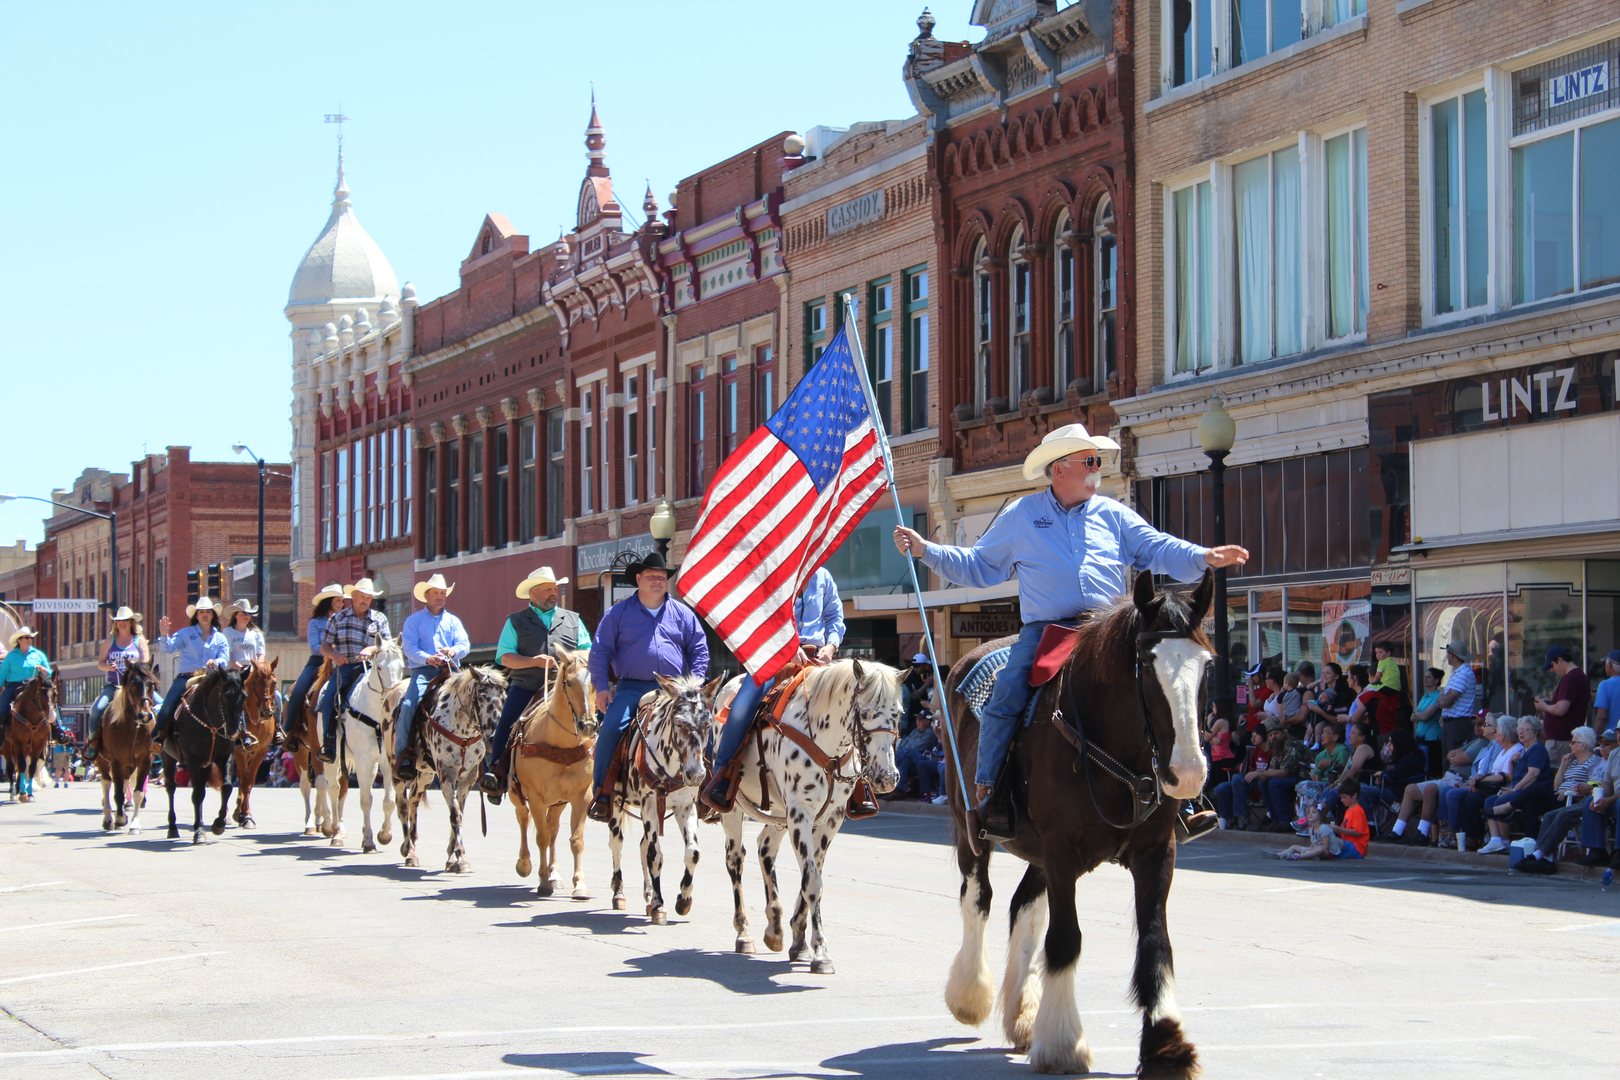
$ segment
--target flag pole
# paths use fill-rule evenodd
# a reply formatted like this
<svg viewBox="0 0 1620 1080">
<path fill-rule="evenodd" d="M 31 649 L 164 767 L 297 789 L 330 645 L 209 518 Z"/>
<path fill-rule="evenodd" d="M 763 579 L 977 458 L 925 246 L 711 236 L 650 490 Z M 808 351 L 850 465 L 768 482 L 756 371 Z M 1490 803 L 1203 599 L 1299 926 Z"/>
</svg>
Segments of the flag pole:
<svg viewBox="0 0 1620 1080">
<path fill-rule="evenodd" d="M 971 813 L 976 804 L 970 794 L 960 760 L 960 749 L 957 744 L 944 689 L 944 680 L 938 660 L 927 611 L 917 574 L 915 558 L 908 555 L 906 561 L 914 596 L 917 600 L 927 654 L 933 670 L 936 700 L 940 708 L 951 750 L 950 759 L 957 775 L 965 811 Z M 868 373 L 859 332 L 846 335 L 853 344 L 853 357 L 872 420 L 898 522 L 903 527 L 909 528 L 899 496 L 885 424 L 880 413 Z M 846 329 L 854 329 L 857 314 L 852 295 L 846 292 L 840 295 L 847 312 Z"/>
</svg>

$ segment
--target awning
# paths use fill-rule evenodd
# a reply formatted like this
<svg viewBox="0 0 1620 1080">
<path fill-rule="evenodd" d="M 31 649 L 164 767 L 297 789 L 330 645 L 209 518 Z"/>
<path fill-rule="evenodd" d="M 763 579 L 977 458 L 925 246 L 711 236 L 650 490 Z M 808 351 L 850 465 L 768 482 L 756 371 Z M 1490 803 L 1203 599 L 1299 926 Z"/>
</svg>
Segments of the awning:
<svg viewBox="0 0 1620 1080">
<path fill-rule="evenodd" d="M 966 588 L 956 587 L 922 592 L 921 603 L 928 608 L 942 608 L 948 606 L 995 601 L 1017 597 L 1018 583 L 1016 578 L 988 588 Z M 917 594 L 897 593 L 898 594 L 857 595 L 852 598 L 856 611 L 899 611 L 915 609 L 918 605 Z"/>
</svg>

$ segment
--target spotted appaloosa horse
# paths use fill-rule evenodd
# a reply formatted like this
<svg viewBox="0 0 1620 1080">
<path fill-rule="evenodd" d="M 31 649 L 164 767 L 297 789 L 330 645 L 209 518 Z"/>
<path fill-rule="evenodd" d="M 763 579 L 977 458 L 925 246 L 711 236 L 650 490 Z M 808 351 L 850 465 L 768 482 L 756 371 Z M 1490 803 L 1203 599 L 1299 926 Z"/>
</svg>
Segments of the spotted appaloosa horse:
<svg viewBox="0 0 1620 1080">
<path fill-rule="evenodd" d="M 436 775 L 451 818 L 446 872 L 470 873 L 463 837 L 465 800 L 481 774 L 488 746 L 499 718 L 507 687 L 506 677 L 495 668 L 468 667 L 450 676 L 439 688 L 420 719 L 427 752 L 419 758 L 417 779 L 397 786 L 402 839 L 401 852 L 407 867 L 419 867 L 416 847 L 420 806 Z M 384 745 L 392 756 L 394 744 L 393 729 L 402 692 L 391 696 L 390 718 L 384 729 Z"/>
<path fill-rule="evenodd" d="M 558 665 L 548 694 L 525 712 L 513 740 L 516 750 L 511 773 L 510 791 L 520 833 L 520 849 L 515 872 L 526 878 L 532 868 L 528 840 L 529 822 L 533 819 L 540 862 L 537 877 L 537 896 L 551 897 L 559 886 L 556 847 L 564 807 L 572 806 L 569 842 L 573 858 L 573 900 L 590 899 L 582 868 L 586 811 L 592 792 L 592 757 L 599 721 L 591 708 L 592 696 L 587 651 L 571 652 L 556 645 L 554 655 Z"/>
<path fill-rule="evenodd" d="M 685 845 L 685 868 L 675 912 L 683 916 L 691 910 L 694 871 L 699 859 L 696 798 L 707 775 L 705 751 L 709 739 L 714 697 L 722 682 L 718 677 L 706 685 L 695 675 L 670 677 L 658 675 L 660 690 L 643 696 L 633 728 L 626 734 L 628 758 L 619 780 L 609 823 L 614 911 L 627 909 L 620 861 L 630 807 L 636 807 L 643 824 L 641 851 L 647 914 L 654 925 L 668 922 L 660 882 L 663 864 L 660 841 L 665 811 L 677 821 Z"/>
<path fill-rule="evenodd" d="M 34 675 L 14 697 L 4 745 L 0 747 L 0 756 L 5 756 L 12 768 L 12 799 L 19 802 L 29 802 L 36 798 L 34 786 L 51 739 L 51 730 L 55 722 L 58 690 L 54 675 L 48 676 L 43 668 L 36 668 Z"/>
<path fill-rule="evenodd" d="M 721 818 L 726 836 L 726 864 L 734 891 L 735 952 L 754 953 L 742 891 L 742 871 L 746 849 L 742 835 L 745 816 L 765 823 L 757 842 L 766 898 L 767 926 L 762 937 L 768 950 L 782 949 L 782 909 L 774 863 L 780 840 L 790 831 L 801 870 L 799 897 L 792 920 L 791 960 L 810 958 L 812 973 L 831 974 L 834 970 L 827 951 L 821 920 L 822 873 L 827 850 L 840 829 L 855 780 L 863 774 L 878 792 L 892 791 L 899 777 L 893 752 L 903 714 L 902 673 L 885 665 L 847 659 L 809 670 L 802 687 L 788 699 L 779 725 L 768 725 L 743 745 L 738 794 L 732 810 Z M 740 678 L 726 687 L 733 694 Z"/>
<path fill-rule="evenodd" d="M 245 729 L 250 739 L 247 745 L 235 747 L 234 752 L 238 784 L 237 801 L 233 819 L 239 826 L 250 829 L 257 827 L 250 810 L 251 793 L 260 766 L 269 751 L 275 730 L 276 682 L 274 674 L 280 658 L 267 664 L 261 660 L 254 660 L 244 669 Z"/>
<path fill-rule="evenodd" d="M 139 814 L 144 805 L 145 789 L 151 764 L 154 716 L 150 697 L 159 681 L 148 664 L 136 662 L 126 665 L 118 689 L 104 714 L 99 753 L 95 763 L 101 781 L 104 809 L 102 826 L 104 830 L 127 827 L 129 834 L 140 833 Z M 132 787 L 132 812 L 127 818 L 124 810 L 126 793 Z"/>
<path fill-rule="evenodd" d="M 1150 573 L 1136 578 L 1133 597 L 1083 618 L 1075 647 L 1060 676 L 1041 689 L 1035 718 L 1014 745 L 1017 788 L 1027 788 L 1027 812 L 1007 850 L 1030 864 L 1011 901 L 1008 963 L 999 1001 L 1006 1036 L 1039 1073 L 1086 1073 L 1091 1059 L 1074 996 L 1074 977 L 1082 941 L 1074 902 L 1077 877 L 1112 859 L 1131 872 L 1135 885 L 1137 951 L 1131 991 L 1142 1014 L 1138 1075 L 1182 1080 L 1199 1075 L 1198 1053 L 1182 1031 L 1165 910 L 1176 856 L 1175 824 L 1180 800 L 1198 795 L 1208 773 L 1199 742 L 1198 699 L 1211 649 L 1199 627 L 1211 604 L 1213 580 L 1209 573 L 1193 593 L 1156 593 Z M 960 1022 L 977 1025 L 989 1017 L 994 999 L 985 933 L 991 902 L 988 842 L 977 855 L 966 830 L 960 787 L 947 783 L 955 831 L 964 936 L 946 986 L 946 1003 Z M 968 776 L 975 770 L 978 724 L 957 687 L 981 657 L 1007 639 L 982 646 L 956 664 L 946 682 L 946 701 L 956 722 L 957 759 Z M 1030 985 L 1031 963 L 1049 910 L 1040 990 Z M 1105 763 L 1132 777 L 1129 783 Z"/>
</svg>

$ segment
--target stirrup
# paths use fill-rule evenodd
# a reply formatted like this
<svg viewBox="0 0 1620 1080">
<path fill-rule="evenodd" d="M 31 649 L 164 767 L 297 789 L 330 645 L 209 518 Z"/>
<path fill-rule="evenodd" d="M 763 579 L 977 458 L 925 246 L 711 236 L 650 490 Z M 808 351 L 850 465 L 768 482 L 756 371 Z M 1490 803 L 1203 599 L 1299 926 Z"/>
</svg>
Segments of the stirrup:
<svg viewBox="0 0 1620 1080">
<path fill-rule="evenodd" d="M 611 820 L 614 795 L 610 789 L 597 794 L 587 808 L 586 816 L 591 820 L 606 823 Z"/>
</svg>

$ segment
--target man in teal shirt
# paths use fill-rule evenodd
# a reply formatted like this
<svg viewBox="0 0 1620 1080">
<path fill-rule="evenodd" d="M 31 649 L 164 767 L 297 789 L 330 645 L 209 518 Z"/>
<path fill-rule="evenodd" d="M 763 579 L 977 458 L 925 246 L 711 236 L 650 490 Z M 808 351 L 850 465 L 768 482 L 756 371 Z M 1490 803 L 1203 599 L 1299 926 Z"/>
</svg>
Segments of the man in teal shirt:
<svg viewBox="0 0 1620 1080">
<path fill-rule="evenodd" d="M 508 781 L 506 751 L 512 727 L 544 687 L 547 670 L 556 666 L 551 650 L 558 645 L 569 651 L 588 650 L 591 646 L 590 634 L 576 612 L 559 607 L 560 588 L 568 579 L 558 579 L 550 566 L 541 566 L 516 587 L 516 597 L 529 600 L 527 606 L 507 619 L 497 642 L 496 661 L 509 670 L 508 692 L 479 787 L 497 804 L 506 790 Z"/>
<path fill-rule="evenodd" d="M 3 743 L 10 719 L 13 700 L 26 682 L 35 676 L 36 670 L 42 670 L 49 676 L 53 671 L 43 651 L 33 647 L 35 636 L 30 627 L 24 626 L 10 636 L 11 649 L 0 662 L 0 720 L 0 743 Z"/>
</svg>

